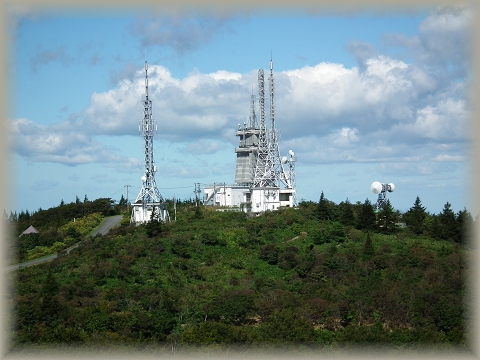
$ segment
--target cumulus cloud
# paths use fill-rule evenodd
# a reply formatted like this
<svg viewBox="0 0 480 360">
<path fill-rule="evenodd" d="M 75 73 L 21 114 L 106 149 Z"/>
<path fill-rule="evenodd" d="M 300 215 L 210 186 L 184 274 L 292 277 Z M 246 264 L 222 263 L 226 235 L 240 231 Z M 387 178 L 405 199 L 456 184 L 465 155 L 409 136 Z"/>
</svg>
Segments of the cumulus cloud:
<svg viewBox="0 0 480 360">
<path fill-rule="evenodd" d="M 158 65 L 149 65 L 148 70 L 149 98 L 153 104 L 153 116 L 158 125 L 158 136 L 172 140 L 179 141 L 191 140 L 200 137 L 216 137 L 222 129 L 243 121 L 248 115 L 248 105 L 250 88 L 255 74 L 243 74 L 220 71 L 208 74 L 194 72 L 182 79 L 175 79 L 165 67 Z M 104 93 L 96 93 L 92 95 L 90 107 L 84 111 L 81 123 L 93 135 L 117 135 L 138 134 L 138 125 L 143 116 L 143 108 L 141 102 L 145 95 L 145 73 L 142 68 L 136 72 L 134 79 L 124 79 L 117 84 L 116 88 Z"/>
<path fill-rule="evenodd" d="M 63 124 L 49 126 L 39 125 L 27 119 L 22 119 L 9 120 L 10 126 L 8 135 L 12 150 L 27 159 L 34 161 L 60 163 L 71 166 L 87 163 L 96 162 L 112 162 L 124 161 L 124 157 L 113 154 L 112 150 L 94 141 L 86 134 L 79 129 L 76 131 Z"/>
<path fill-rule="evenodd" d="M 473 48 L 472 43 L 474 31 L 473 30 L 473 19 L 475 10 L 470 7 L 460 6 L 444 6 L 435 11 L 420 24 L 417 35 L 410 37 L 400 34 L 388 34 L 383 37 L 386 44 L 402 47 L 416 58 L 417 63 L 429 68 L 433 71 L 438 72 L 442 72 L 442 76 L 448 79 L 447 74 L 451 76 L 466 76 L 472 62 Z"/>
<path fill-rule="evenodd" d="M 390 36 L 390 40 L 415 54 L 412 62 L 396 59 L 365 43 L 351 43 L 348 47 L 359 63 L 358 67 L 347 68 L 341 64 L 326 63 L 275 73 L 276 124 L 281 133 L 281 149 L 293 149 L 304 163 L 372 162 L 391 164 L 382 171 L 390 169 L 407 173 L 426 174 L 443 171 L 442 162 L 451 164 L 464 160 L 469 138 L 467 127 L 471 111 L 467 96 L 470 85 L 464 74 L 468 73 L 468 62 L 456 62 L 455 71 L 449 71 L 459 54 L 467 54 L 471 10 L 443 8 L 429 16 L 420 26 L 418 35 L 413 37 Z M 236 145 L 235 128 L 249 118 L 251 86 L 257 83 L 257 70 L 241 74 L 222 70 L 207 74 L 194 71 L 183 78 L 175 78 L 165 66 L 153 64 L 148 68 L 149 96 L 153 103 L 153 115 L 158 125 L 157 138 L 176 143 L 189 143 L 182 151 L 192 154 L 211 154 L 228 149 L 228 143 Z M 13 133 L 17 139 L 14 151 L 35 161 L 54 161 L 72 165 L 90 161 L 133 164 L 132 160 L 115 155 L 114 151 L 95 142 L 95 136 L 138 135 L 138 123 L 143 117 L 142 100 L 145 95 L 145 71 L 128 66 L 121 72 L 111 76 L 118 82 L 110 91 L 92 94 L 89 108 L 67 123 L 41 127 L 26 119 L 12 120 Z M 136 33 L 146 42 L 157 44 L 169 43 L 179 51 L 185 51 L 192 46 L 183 36 L 189 34 L 207 42 L 213 27 L 223 25 L 215 22 L 204 30 L 199 29 L 200 19 L 191 22 L 170 17 L 165 21 L 155 18 L 145 25 L 137 24 Z M 184 176 L 196 176 L 186 164 L 178 164 L 170 173 Z M 167 31 L 179 20 L 180 35 Z M 435 40 L 443 38 L 457 50 L 441 45 Z M 265 101 L 267 118 L 269 98 Z"/>
</svg>

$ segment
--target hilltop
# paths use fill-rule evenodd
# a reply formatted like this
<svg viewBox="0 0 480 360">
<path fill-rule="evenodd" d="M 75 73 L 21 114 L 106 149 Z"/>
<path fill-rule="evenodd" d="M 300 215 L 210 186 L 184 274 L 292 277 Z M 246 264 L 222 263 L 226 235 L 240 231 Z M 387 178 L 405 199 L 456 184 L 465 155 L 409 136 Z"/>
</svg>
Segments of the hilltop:
<svg viewBox="0 0 480 360">
<path fill-rule="evenodd" d="M 382 343 L 399 350 L 428 345 L 468 349 L 469 314 L 466 307 L 467 284 L 465 280 L 470 270 L 468 259 L 472 251 L 469 247 L 467 225 L 473 221 L 468 213 L 452 214 L 447 202 L 443 214 L 430 215 L 417 199 L 411 209 L 402 215 L 389 205 L 376 215 L 370 202 L 352 204 L 347 201 L 337 205 L 323 198 L 318 202 L 302 202 L 297 210 L 289 208 L 251 218 L 240 212 L 221 212 L 186 201 L 177 205 L 177 221 L 165 224 L 157 221 L 139 226 L 129 225 L 129 214 L 120 206 L 104 206 L 101 217 L 124 212 L 123 224 L 105 236 L 80 238 L 79 247 L 49 263 L 22 269 L 9 275 L 14 288 L 8 300 L 17 316 L 10 321 L 10 330 L 15 350 L 31 344 L 108 345 L 153 345 L 165 350 L 213 344 L 219 348 L 303 345 L 305 349 L 334 349 L 348 345 L 377 346 Z M 60 221 L 56 230 L 59 239 L 67 235 L 69 222 Z M 46 227 L 45 231 L 54 233 L 54 229 Z M 17 248 L 22 248 L 22 235 Z M 398 227 L 404 221 L 406 228 Z"/>
</svg>

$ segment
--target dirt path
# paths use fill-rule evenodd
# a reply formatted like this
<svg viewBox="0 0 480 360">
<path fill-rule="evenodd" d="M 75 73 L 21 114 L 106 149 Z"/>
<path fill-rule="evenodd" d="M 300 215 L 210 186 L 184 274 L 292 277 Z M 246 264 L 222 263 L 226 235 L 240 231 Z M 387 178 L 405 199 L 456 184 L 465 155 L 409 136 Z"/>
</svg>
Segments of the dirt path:
<svg viewBox="0 0 480 360">
<path fill-rule="evenodd" d="M 123 218 L 122 214 L 110 217 L 107 217 L 99 228 L 93 231 L 89 236 L 94 236 L 98 234 L 105 235 L 115 226 L 119 224 Z M 14 271 L 20 268 L 34 265 L 53 260 L 53 259 L 57 258 L 58 254 L 53 254 L 48 256 L 33 260 L 21 263 L 8 266 L 5 269 L 6 272 Z M 74 248 L 78 247 L 78 243 L 66 249 L 68 254 Z"/>
</svg>

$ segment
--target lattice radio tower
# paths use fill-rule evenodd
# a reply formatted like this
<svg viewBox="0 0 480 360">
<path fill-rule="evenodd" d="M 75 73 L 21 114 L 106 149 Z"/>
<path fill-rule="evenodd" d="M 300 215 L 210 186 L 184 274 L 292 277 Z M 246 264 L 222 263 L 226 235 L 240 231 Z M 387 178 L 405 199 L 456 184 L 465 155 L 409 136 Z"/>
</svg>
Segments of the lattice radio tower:
<svg viewBox="0 0 480 360">
<path fill-rule="evenodd" d="M 256 162 L 254 180 L 252 186 L 253 188 L 276 187 L 278 186 L 272 161 L 270 155 L 269 142 L 265 121 L 265 102 L 264 79 L 264 69 L 259 69 L 258 74 L 259 100 L 260 118 L 260 127 L 258 151 Z"/>
<path fill-rule="evenodd" d="M 252 92 L 250 106 L 249 126 L 249 128 L 253 129 L 257 129 L 259 125 L 258 124 L 257 117 L 255 111 L 255 103 L 256 97 L 253 93 L 253 85 L 252 88 Z"/>
<path fill-rule="evenodd" d="M 384 206 L 386 203 L 386 195 L 387 191 L 392 193 L 395 189 L 395 185 L 392 183 L 381 183 L 377 181 L 376 181 L 371 184 L 371 190 L 374 194 L 378 195 L 377 201 L 374 207 L 375 212 L 379 212 Z"/>
<path fill-rule="evenodd" d="M 290 188 L 292 187 L 290 183 L 289 177 L 286 173 L 283 167 L 282 161 L 280 156 L 278 131 L 275 127 L 275 118 L 274 95 L 274 89 L 273 66 L 273 62 L 271 57 L 270 66 L 269 88 L 270 96 L 270 114 L 271 128 L 269 133 L 270 137 L 269 140 L 269 151 L 272 163 L 273 170 L 275 175 L 276 181 L 275 181 L 278 187 L 279 181 L 283 183 L 285 187 Z"/>
<path fill-rule="evenodd" d="M 142 187 L 133 205 L 131 222 L 140 223 L 145 223 L 150 221 L 152 214 L 158 219 L 162 221 L 169 221 L 169 216 L 166 204 L 157 187 L 155 180 L 155 174 L 158 168 L 154 165 L 153 150 L 153 137 L 157 129 L 157 125 L 152 116 L 152 102 L 149 98 L 148 89 L 148 64 L 145 60 L 145 99 L 143 100 L 144 116 L 140 123 L 139 130 L 143 136 L 144 140 L 144 152 L 145 170 L 144 174 L 141 178 L 142 182 Z"/>
</svg>

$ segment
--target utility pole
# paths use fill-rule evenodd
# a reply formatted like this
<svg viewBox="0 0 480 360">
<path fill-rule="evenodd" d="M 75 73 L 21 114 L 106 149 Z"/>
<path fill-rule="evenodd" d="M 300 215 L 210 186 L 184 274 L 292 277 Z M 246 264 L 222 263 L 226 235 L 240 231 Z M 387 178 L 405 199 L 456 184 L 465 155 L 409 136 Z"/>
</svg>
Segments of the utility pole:
<svg viewBox="0 0 480 360">
<path fill-rule="evenodd" d="M 131 185 L 124 185 L 126 186 L 123 186 L 127 188 L 127 200 L 126 198 L 127 204 L 127 212 L 129 209 L 129 205 L 128 194 L 128 187 L 131 187 Z"/>
<path fill-rule="evenodd" d="M 195 188 L 194 191 L 196 199 L 196 206 L 198 206 L 198 202 L 200 193 L 201 193 L 200 187 L 200 183 L 194 183 Z"/>
<path fill-rule="evenodd" d="M 173 198 L 174 204 L 174 219 L 176 222 L 176 198 L 174 193 L 174 200 Z"/>
</svg>

